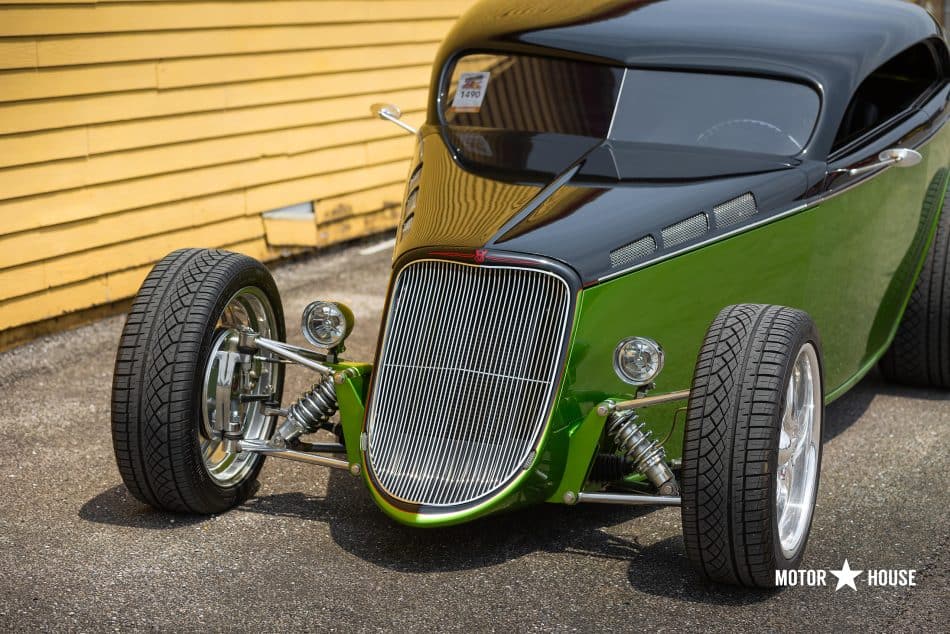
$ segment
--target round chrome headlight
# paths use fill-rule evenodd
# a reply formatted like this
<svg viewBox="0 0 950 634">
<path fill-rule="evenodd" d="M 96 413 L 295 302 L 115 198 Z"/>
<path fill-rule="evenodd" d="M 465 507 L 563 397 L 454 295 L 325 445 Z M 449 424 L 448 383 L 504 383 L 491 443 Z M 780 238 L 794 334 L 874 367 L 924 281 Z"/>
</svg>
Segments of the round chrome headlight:
<svg viewBox="0 0 950 634">
<path fill-rule="evenodd" d="M 663 369 L 664 361 L 664 353 L 659 344 L 651 339 L 643 337 L 630 337 L 621 341 L 615 350 L 614 357 L 614 368 L 617 375 L 622 381 L 637 386 L 647 385 L 655 379 Z"/>
<path fill-rule="evenodd" d="M 331 349 L 339 346 L 351 332 L 354 322 L 353 314 L 348 307 L 339 303 L 324 301 L 315 301 L 308 305 L 304 310 L 302 318 L 302 331 L 305 338 L 312 344 L 319 347 Z"/>
</svg>

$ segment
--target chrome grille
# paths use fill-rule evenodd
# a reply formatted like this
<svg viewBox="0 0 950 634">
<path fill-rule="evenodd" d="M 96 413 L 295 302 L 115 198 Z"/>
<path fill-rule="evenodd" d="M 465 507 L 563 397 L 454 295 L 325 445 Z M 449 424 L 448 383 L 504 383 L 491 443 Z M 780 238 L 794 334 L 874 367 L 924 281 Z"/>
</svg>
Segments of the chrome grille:
<svg viewBox="0 0 950 634">
<path fill-rule="evenodd" d="M 555 274 L 533 269 L 475 266 L 445 261 L 423 260 L 405 266 L 395 281 L 367 416 L 367 459 L 372 474 L 384 492 L 407 503 L 448 507 L 475 501 L 503 487 L 521 468 L 531 453 L 549 412 L 569 320 L 570 294 L 567 283 Z"/>
</svg>

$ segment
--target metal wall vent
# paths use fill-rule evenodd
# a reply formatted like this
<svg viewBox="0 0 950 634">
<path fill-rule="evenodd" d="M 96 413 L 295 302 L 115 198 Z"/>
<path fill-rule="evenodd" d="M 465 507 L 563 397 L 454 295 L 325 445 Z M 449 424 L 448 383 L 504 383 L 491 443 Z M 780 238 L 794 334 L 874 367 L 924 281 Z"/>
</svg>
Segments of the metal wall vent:
<svg viewBox="0 0 950 634">
<path fill-rule="evenodd" d="M 669 226 L 662 230 L 663 247 L 667 248 L 691 241 L 704 235 L 708 229 L 708 218 L 704 213 L 700 213 Z"/>
<path fill-rule="evenodd" d="M 610 252 L 610 257 L 611 267 L 615 268 L 629 265 L 650 255 L 656 251 L 657 245 L 653 236 L 648 235 Z"/>
<path fill-rule="evenodd" d="M 720 228 L 726 227 L 740 222 L 748 218 L 757 213 L 757 207 L 755 198 L 750 192 L 734 199 L 719 205 L 715 207 L 713 211 L 717 226 Z"/>
</svg>

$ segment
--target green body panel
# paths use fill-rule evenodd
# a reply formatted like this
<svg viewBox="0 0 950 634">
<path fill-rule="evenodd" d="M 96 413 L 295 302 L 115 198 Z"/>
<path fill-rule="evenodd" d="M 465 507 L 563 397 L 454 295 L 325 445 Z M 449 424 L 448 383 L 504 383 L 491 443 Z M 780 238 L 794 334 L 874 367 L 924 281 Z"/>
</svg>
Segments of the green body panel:
<svg viewBox="0 0 950 634">
<path fill-rule="evenodd" d="M 568 389 L 585 416 L 558 430 L 553 424 L 549 434 L 569 438 L 571 461 L 587 454 L 588 465 L 574 463 L 548 500 L 561 501 L 564 492 L 581 490 L 591 456 L 597 451 L 604 418 L 597 416 L 595 406 L 608 398 L 632 398 L 631 388 L 616 377 L 612 364 L 613 347 L 627 335 L 649 336 L 660 342 L 666 352 L 666 367 L 656 382 L 656 395 L 688 388 L 706 329 L 722 308 L 735 303 L 763 303 L 790 306 L 807 311 L 817 324 L 823 347 L 826 401 L 831 402 L 856 383 L 876 363 L 893 338 L 936 227 L 948 180 L 946 128 L 922 150 L 925 162 L 911 169 L 892 169 L 820 205 L 586 290 L 568 373 L 575 381 Z M 641 417 L 658 438 L 664 438 L 668 459 L 681 457 L 684 416 L 676 417 L 678 428 L 672 429 L 675 413 L 685 402 L 642 409 Z"/>
<path fill-rule="evenodd" d="M 547 429 L 531 466 L 499 494 L 480 506 L 445 515 L 410 514 L 393 507 L 374 489 L 364 471 L 364 479 L 380 508 L 399 522 L 419 526 L 437 526 L 464 522 L 495 511 L 541 501 L 562 502 L 565 493 L 582 491 L 594 456 L 602 447 L 605 418 L 597 415 L 596 406 L 607 399 L 633 398 L 632 388 L 618 379 L 611 364 L 614 348 L 621 339 L 633 335 L 652 337 L 664 347 L 667 365 L 657 380 L 654 395 L 688 388 L 705 331 L 722 307 L 738 303 L 764 303 L 796 307 L 809 313 L 816 322 L 823 345 L 826 401 L 834 400 L 859 380 L 885 351 L 895 333 L 934 232 L 947 185 L 948 127 L 921 149 L 925 162 L 910 169 L 890 169 L 823 203 L 582 291 L 578 297 L 569 353 Z M 363 459 L 356 451 L 362 429 L 366 387 L 362 377 L 346 382 L 340 395 L 341 415 L 351 463 Z M 664 444 L 669 460 L 681 457 L 684 415 L 674 416 L 686 402 L 641 409 L 641 417 Z"/>
<path fill-rule="evenodd" d="M 362 470 L 362 461 L 360 449 L 360 436 L 365 410 L 366 397 L 372 365 L 364 363 L 349 363 L 345 362 L 332 367 L 337 371 L 345 371 L 346 380 L 342 383 L 336 384 L 335 389 L 338 401 L 341 426 L 347 451 L 347 459 L 351 465 L 356 464 L 360 465 Z"/>
</svg>

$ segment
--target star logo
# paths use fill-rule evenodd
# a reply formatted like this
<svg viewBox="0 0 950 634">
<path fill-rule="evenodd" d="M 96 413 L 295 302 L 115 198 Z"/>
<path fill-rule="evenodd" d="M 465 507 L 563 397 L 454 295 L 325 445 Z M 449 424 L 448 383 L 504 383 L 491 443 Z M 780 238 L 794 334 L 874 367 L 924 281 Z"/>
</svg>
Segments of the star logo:
<svg viewBox="0 0 950 634">
<path fill-rule="evenodd" d="M 849 586 L 856 591 L 855 579 L 864 571 L 862 570 L 852 570 L 847 559 L 845 559 L 842 568 L 839 570 L 828 570 L 832 575 L 836 576 L 838 580 L 835 590 L 836 592 L 845 586 Z"/>
</svg>

